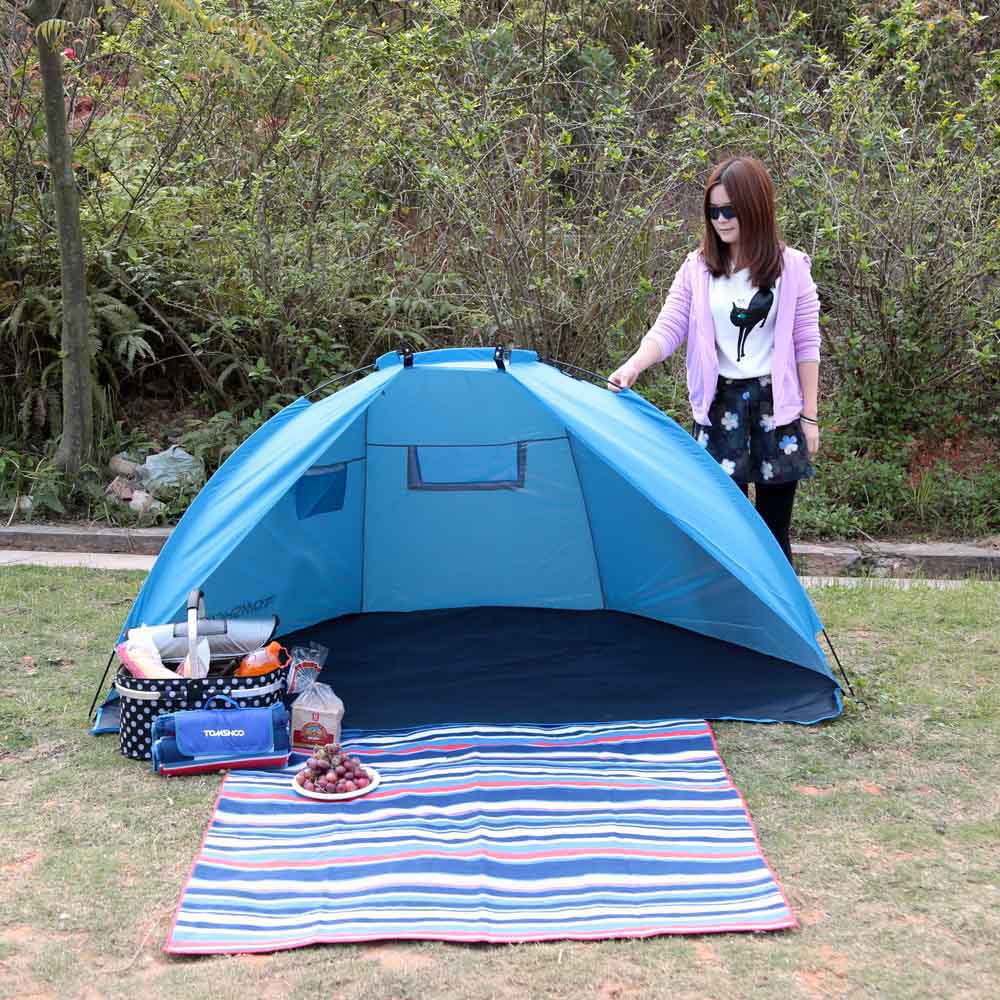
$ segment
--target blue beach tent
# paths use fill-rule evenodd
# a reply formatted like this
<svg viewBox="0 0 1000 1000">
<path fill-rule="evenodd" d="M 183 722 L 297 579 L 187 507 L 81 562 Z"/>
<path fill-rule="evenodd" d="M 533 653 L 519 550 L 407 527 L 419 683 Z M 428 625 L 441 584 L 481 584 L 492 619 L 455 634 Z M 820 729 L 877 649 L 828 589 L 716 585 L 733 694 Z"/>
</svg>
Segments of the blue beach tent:
<svg viewBox="0 0 1000 1000">
<path fill-rule="evenodd" d="M 679 426 L 634 392 L 613 393 L 568 375 L 523 349 L 497 360 L 494 350 L 473 348 L 383 355 L 368 376 L 315 403 L 301 397 L 273 417 L 231 456 L 199 493 L 165 545 L 122 627 L 184 620 L 188 592 L 203 588 L 210 618 L 279 615 L 282 642 L 316 639 L 330 650 L 324 674 L 347 705 L 346 725 L 365 728 L 445 723 L 570 722 L 659 717 L 702 717 L 809 723 L 840 714 L 840 689 L 815 638 L 822 626 L 800 583 L 763 522 L 721 468 Z"/>
</svg>

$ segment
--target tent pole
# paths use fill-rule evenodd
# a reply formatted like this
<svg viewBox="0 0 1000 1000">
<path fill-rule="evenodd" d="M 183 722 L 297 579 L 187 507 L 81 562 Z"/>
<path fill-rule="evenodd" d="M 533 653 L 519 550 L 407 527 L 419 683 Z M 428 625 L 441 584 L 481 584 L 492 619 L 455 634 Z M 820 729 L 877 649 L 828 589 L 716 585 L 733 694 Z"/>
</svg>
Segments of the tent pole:
<svg viewBox="0 0 1000 1000">
<path fill-rule="evenodd" d="M 115 651 L 113 648 L 106 666 L 98 685 L 87 716 L 88 721 L 92 719 L 97 702 L 102 690 L 113 660 L 115 655 Z"/>
<path fill-rule="evenodd" d="M 862 704 L 866 704 L 858 699 L 850 680 L 825 627 L 823 627 L 822 631 L 847 686 L 848 692 L 852 698 Z"/>
<path fill-rule="evenodd" d="M 305 393 L 303 398 L 307 398 L 311 395 L 330 385 L 348 378 L 352 376 L 375 368 L 375 364 L 373 363 L 368 365 L 330 379 Z"/>
<path fill-rule="evenodd" d="M 577 366 L 551 358 L 539 358 L 540 362 L 550 365 L 559 369 L 567 368 L 585 375 L 602 386 L 608 386 L 608 378 L 599 374 Z M 567 371 L 562 373 L 569 374 Z M 571 375 L 570 377 L 577 377 Z"/>
</svg>

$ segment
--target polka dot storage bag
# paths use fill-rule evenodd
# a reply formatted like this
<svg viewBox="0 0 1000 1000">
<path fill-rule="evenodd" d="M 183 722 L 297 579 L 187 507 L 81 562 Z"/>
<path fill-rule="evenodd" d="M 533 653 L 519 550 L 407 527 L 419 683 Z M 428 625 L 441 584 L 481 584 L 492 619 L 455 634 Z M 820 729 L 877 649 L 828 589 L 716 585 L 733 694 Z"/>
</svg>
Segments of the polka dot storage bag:
<svg viewBox="0 0 1000 1000">
<path fill-rule="evenodd" d="M 154 720 L 162 715 L 203 709 L 209 700 L 219 697 L 229 697 L 238 708 L 268 708 L 280 700 L 286 688 L 287 664 L 257 675 L 212 674 L 210 670 L 207 676 L 185 676 L 183 670 L 176 676 L 136 676 L 123 659 L 116 676 L 115 687 L 120 700 L 120 748 L 123 755 L 137 760 L 150 760 L 152 755 L 152 728 Z M 171 652 L 176 655 L 186 646 L 190 662 L 194 662 L 202 628 L 206 628 L 204 595 L 199 589 L 189 594 L 186 636 Z M 277 625 L 277 617 L 264 631 L 270 634 Z M 228 663 L 235 668 L 238 657 Z M 119 658 L 126 657 L 118 646 Z M 226 653 L 234 651 L 226 646 Z"/>
<path fill-rule="evenodd" d="M 151 760 L 151 730 L 154 719 L 162 714 L 200 709 L 212 698 L 225 695 L 244 708 L 267 708 L 280 700 L 285 686 L 286 671 L 281 669 L 257 676 L 225 676 L 200 678 L 138 679 L 123 666 L 117 672 L 115 684 L 121 703 L 120 746 L 123 755 L 140 760 Z"/>
</svg>

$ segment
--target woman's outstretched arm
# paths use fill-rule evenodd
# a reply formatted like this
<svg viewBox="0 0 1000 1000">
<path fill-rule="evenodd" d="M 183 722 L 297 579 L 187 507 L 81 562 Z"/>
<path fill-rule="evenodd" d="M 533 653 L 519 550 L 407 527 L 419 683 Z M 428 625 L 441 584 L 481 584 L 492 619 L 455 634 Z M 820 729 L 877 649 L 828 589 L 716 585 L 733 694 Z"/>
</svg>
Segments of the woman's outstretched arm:
<svg viewBox="0 0 1000 1000">
<path fill-rule="evenodd" d="M 675 276 L 666 299 L 653 325 L 644 337 L 639 347 L 628 360 L 609 376 L 609 387 L 615 391 L 622 387 L 630 388 L 645 369 L 669 356 L 687 338 L 692 294 L 690 257 L 681 267 Z"/>
</svg>

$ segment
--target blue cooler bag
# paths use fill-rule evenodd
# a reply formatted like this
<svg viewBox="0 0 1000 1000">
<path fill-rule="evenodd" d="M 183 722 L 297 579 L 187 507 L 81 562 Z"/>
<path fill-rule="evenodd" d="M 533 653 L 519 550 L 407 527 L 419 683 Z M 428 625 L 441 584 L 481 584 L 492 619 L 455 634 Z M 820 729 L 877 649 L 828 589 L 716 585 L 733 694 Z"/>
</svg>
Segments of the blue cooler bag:
<svg viewBox="0 0 1000 1000">
<path fill-rule="evenodd" d="M 260 708 L 243 708 L 229 696 L 219 695 L 210 699 L 206 706 L 215 701 L 227 702 L 233 707 L 217 709 L 209 707 L 163 714 L 153 720 L 151 732 L 152 746 L 151 755 L 153 771 L 164 776 L 186 775 L 233 769 L 283 767 L 287 765 L 291 751 L 289 737 L 288 712 L 282 703 Z"/>
</svg>

